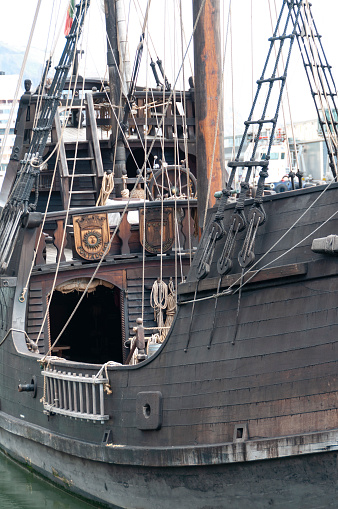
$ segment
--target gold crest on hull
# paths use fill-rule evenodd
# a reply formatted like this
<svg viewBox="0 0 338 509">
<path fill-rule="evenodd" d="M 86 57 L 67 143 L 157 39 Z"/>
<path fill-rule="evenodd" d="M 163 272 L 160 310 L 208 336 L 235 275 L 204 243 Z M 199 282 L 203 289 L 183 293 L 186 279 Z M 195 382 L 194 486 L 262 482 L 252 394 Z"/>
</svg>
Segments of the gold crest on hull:
<svg viewBox="0 0 338 509">
<path fill-rule="evenodd" d="M 160 207 L 152 210 L 147 210 L 145 218 L 143 209 L 140 209 L 140 241 L 142 245 L 145 237 L 145 244 L 144 246 L 147 251 L 154 254 L 164 253 L 170 250 L 174 242 L 174 211 L 172 207 L 163 207 L 163 219 L 162 216 L 162 211 Z M 162 237 L 162 250 L 161 247 L 161 235 Z M 161 233 L 161 228 L 162 230 L 162 236 Z"/>
<path fill-rule="evenodd" d="M 73 217 L 74 236 L 76 252 L 83 258 L 87 260 L 96 260 L 101 258 L 110 240 L 110 235 L 108 217 L 106 213 L 102 213 L 100 214 L 92 214 Z"/>
</svg>

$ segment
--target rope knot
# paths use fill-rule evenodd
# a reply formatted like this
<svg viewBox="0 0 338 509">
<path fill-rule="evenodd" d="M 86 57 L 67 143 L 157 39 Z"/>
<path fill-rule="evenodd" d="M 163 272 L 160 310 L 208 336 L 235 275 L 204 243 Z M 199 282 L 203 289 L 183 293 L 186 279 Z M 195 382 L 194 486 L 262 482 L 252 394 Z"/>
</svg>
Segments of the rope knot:
<svg viewBox="0 0 338 509">
<path fill-rule="evenodd" d="M 103 387 L 104 391 L 108 394 L 106 395 L 110 395 L 112 394 L 112 390 L 110 385 L 109 383 L 105 383 L 104 385 L 103 383 Z"/>
</svg>

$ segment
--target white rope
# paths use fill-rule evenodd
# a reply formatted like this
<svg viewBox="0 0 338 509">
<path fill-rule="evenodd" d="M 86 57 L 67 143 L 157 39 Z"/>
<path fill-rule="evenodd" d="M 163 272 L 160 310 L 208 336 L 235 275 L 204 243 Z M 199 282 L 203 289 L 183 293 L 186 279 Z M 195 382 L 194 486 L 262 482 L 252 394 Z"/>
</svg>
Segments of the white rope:
<svg viewBox="0 0 338 509">
<path fill-rule="evenodd" d="M 36 353 L 39 353 L 35 342 L 30 338 L 25 330 L 22 330 L 14 328 L 10 328 L 7 332 L 5 336 L 3 338 L 0 343 L 0 347 L 3 344 L 10 334 L 12 332 L 16 332 L 23 333 L 25 336 L 28 346 L 29 347 Z"/>
<path fill-rule="evenodd" d="M 315 56 L 317 56 L 319 65 L 320 58 L 313 26 L 309 2 L 306 0 L 306 4 L 305 7 L 307 11 L 307 16 L 305 17 L 306 25 L 305 27 L 306 35 L 305 39 L 309 46 L 309 55 L 312 57 L 311 64 L 313 71 L 313 77 L 323 116 L 327 133 L 327 138 L 331 153 L 335 155 L 338 145 L 338 143 L 335 131 L 329 127 L 322 95 L 320 88 L 319 82 L 323 83 L 323 92 L 330 119 L 331 125 L 333 125 L 334 120 L 332 116 L 331 107 L 325 89 L 325 83 L 323 80 L 323 76 L 319 76 L 322 71 L 319 71 L 319 67 L 316 63 Z M 337 175 L 337 164 L 335 159 L 333 157 L 333 163 Z"/>
<path fill-rule="evenodd" d="M 174 155 L 174 160 L 175 168 L 174 172 L 175 176 L 175 184 L 176 182 L 176 168 L 177 160 L 179 161 L 179 140 L 177 126 L 176 103 L 176 90 L 175 88 L 174 99 L 174 127 L 176 134 L 176 139 Z M 177 230 L 174 226 L 174 248 L 175 246 L 174 264 L 175 282 L 177 286 L 177 270 L 178 252 L 177 247 L 178 239 Z M 174 75 L 176 72 L 176 8 L 174 11 Z M 175 192 L 174 218 L 175 224 L 177 223 L 177 197 Z M 184 83 L 184 64 L 182 69 L 183 85 Z M 182 128 L 183 126 L 183 122 L 185 123 L 183 115 L 182 120 Z M 180 10 L 180 21 L 181 19 L 181 8 Z M 181 31 L 181 41 L 182 39 L 182 29 Z M 176 160 L 176 155 L 178 156 Z M 181 25 L 182 28 L 182 22 Z M 184 134 L 184 128 L 183 131 Z M 177 155 L 176 153 L 177 149 Z"/>
<path fill-rule="evenodd" d="M 142 264 L 142 293 L 141 312 L 142 324 L 144 320 L 145 292 L 145 247 L 146 231 L 145 233 L 146 225 L 146 201 L 144 198 L 143 207 L 143 232 L 142 247 L 143 251 Z M 146 149 L 148 140 L 148 108 L 145 108 L 146 123 L 145 138 L 144 163 L 143 161 L 143 177 L 145 185 L 144 186 L 144 193 L 146 190 L 146 181 L 147 177 L 146 166 L 147 159 L 146 157 L 147 153 Z M 146 99 L 145 103 L 148 104 L 148 72 L 146 74 Z M 147 27 L 147 38 L 145 39 L 148 44 L 149 31 Z M 147 53 L 147 64 L 148 62 L 148 51 Z M 147 71 L 148 71 L 148 64 L 147 66 Z"/>
<path fill-rule="evenodd" d="M 108 377 L 107 372 L 107 368 L 110 366 L 120 366 L 121 364 L 114 361 L 107 361 L 107 362 L 103 364 L 95 376 L 93 376 L 94 381 L 95 380 L 99 379 L 102 375 L 103 371 L 105 371 L 106 377 L 107 379 Z"/>
<path fill-rule="evenodd" d="M 69 82 L 67 98 L 66 105 L 66 118 L 63 126 L 62 127 L 60 138 L 53 150 L 51 155 L 38 166 L 41 166 L 47 162 L 50 158 L 52 154 L 56 151 L 56 155 L 53 173 L 51 181 L 50 188 L 48 196 L 45 210 L 35 249 L 33 254 L 33 258 L 27 279 L 22 291 L 20 298 L 20 302 L 25 302 L 25 296 L 28 290 L 29 284 L 34 267 L 36 258 L 43 233 L 43 229 L 47 218 L 47 214 L 49 207 L 55 180 L 56 175 L 56 171 L 60 153 L 61 145 L 68 120 L 73 104 L 74 99 L 74 95 L 72 96 L 69 107 L 67 111 L 72 79 Z M 59 259 L 57 266 L 54 283 L 58 272 L 60 261 Z M 78 72 L 75 78 L 75 89 L 77 84 L 78 76 Z M 64 241 L 64 237 L 63 235 L 61 251 L 62 250 Z M 83 81 L 83 88 L 84 90 L 85 79 Z M 39 338 L 40 337 L 42 330 L 41 328 Z M 75 159 L 74 164 L 75 168 L 76 161 Z M 44 316 L 44 324 L 46 319 Z M 75 53 L 74 56 L 75 59 Z M 74 169 L 73 172 L 74 175 Z"/>
<path fill-rule="evenodd" d="M 103 261 L 108 253 L 119 227 L 126 213 L 129 206 L 130 197 L 124 208 L 120 218 L 119 222 L 112 235 L 108 244 L 91 277 L 87 285 L 80 298 L 62 329 L 52 345 L 45 356 L 46 358 L 54 346 L 55 346 L 62 335 L 68 326 L 74 315 L 81 303 L 87 293 L 88 289 L 95 278 L 97 273 L 102 265 Z M 186 57 L 196 29 L 197 23 L 199 22 L 200 16 L 206 0 L 203 0 L 198 14 L 197 16 L 189 42 L 185 52 L 183 62 Z M 155 142 L 156 138 L 155 136 L 148 152 L 146 160 L 147 160 Z M 141 178 L 141 172 L 136 180 L 134 187 L 135 190 Z M 182 63 L 177 75 L 175 82 L 176 84 L 180 74 L 182 67 L 183 63 Z M 165 117 L 167 109 L 167 107 L 164 112 Z M 145 166 L 144 164 L 142 169 L 144 172 Z M 169 100 L 171 100 L 172 92 L 171 93 Z M 162 125 L 164 116 L 161 121 L 161 125 Z"/>
<path fill-rule="evenodd" d="M 53 0 L 53 5 L 49 25 L 48 35 L 45 48 L 44 57 L 45 68 L 46 70 L 52 60 L 55 51 L 57 38 L 55 38 L 56 34 L 56 29 L 58 20 L 60 13 L 61 4 L 59 1 L 59 6 L 55 21 L 53 19 L 53 15 L 55 0 Z M 44 81 L 42 82 L 40 81 L 38 88 L 36 92 L 38 94 L 38 98 L 35 111 L 35 115 L 33 121 L 33 129 L 37 126 L 38 119 L 40 115 L 43 102 L 43 92 L 46 85 L 48 72 L 46 72 L 44 76 Z M 48 58 L 46 63 L 48 43 L 49 38 L 52 24 L 54 24 L 54 32 L 52 38 L 52 44 L 54 40 L 54 45 L 51 50 Z M 66 13 L 64 13 L 64 18 L 66 17 Z M 61 29 L 61 24 L 59 29 Z"/>
<path fill-rule="evenodd" d="M 230 56 L 231 78 L 231 97 L 232 119 L 232 136 L 233 140 L 232 153 L 232 159 L 236 158 L 235 157 L 236 142 L 235 129 L 235 108 L 234 85 L 234 79 L 233 56 L 233 36 L 232 23 L 232 19 L 231 0 L 229 6 L 229 21 L 230 43 Z"/>
<path fill-rule="evenodd" d="M 166 318 L 163 329 L 161 332 L 160 338 L 161 342 L 165 339 L 174 320 L 177 308 L 177 297 L 172 279 L 169 280 L 168 287 L 167 305 L 166 310 Z"/>
<path fill-rule="evenodd" d="M 296 144 L 296 140 L 294 130 L 294 125 L 291 112 L 291 108 L 289 98 L 287 82 L 285 82 L 285 91 L 288 107 L 294 148 L 295 150 L 295 159 L 297 170 L 298 172 L 299 168 L 298 153 Z M 284 104 L 284 99 L 282 99 L 281 106 L 283 122 L 286 139 L 285 139 L 289 163 L 291 171 L 292 169 L 292 158 L 289 140 L 287 133 L 286 120 Z M 273 34 L 273 23 L 278 20 L 277 15 L 276 1 L 274 1 L 275 12 L 275 16 L 274 21 L 272 17 L 272 12 L 270 2 L 268 2 L 269 6 L 270 21 L 271 25 L 271 30 Z M 284 68 L 285 68 L 284 58 L 281 52 L 281 61 Z M 277 49 L 275 45 L 274 46 L 275 57 L 277 58 Z M 279 63 L 277 67 L 279 76 L 281 74 L 279 68 Z M 278 82 L 279 90 L 281 90 L 281 82 Z M 280 36 L 280 32 L 278 29 L 278 36 Z"/>
<path fill-rule="evenodd" d="M 160 254 L 160 280 L 162 280 L 163 274 L 163 224 L 164 202 L 164 170 L 167 165 L 165 158 L 164 148 L 165 130 L 165 124 L 163 121 L 162 136 L 162 172 L 161 177 L 162 181 L 161 198 L 161 218 L 160 241 L 161 245 Z M 166 56 L 165 47 L 166 30 L 167 24 L 165 23 L 167 8 L 167 0 L 165 0 L 164 5 L 163 33 L 164 45 L 164 53 L 163 62 L 164 76 L 166 76 Z M 165 102 L 165 92 L 166 88 L 164 83 L 163 88 L 163 102 Z M 171 98 L 174 97 L 175 91 L 175 83 L 171 94 Z M 165 112 L 171 106 L 169 101 L 168 105 L 165 109 Z M 162 325 L 164 324 L 157 321 L 158 325 Z M 163 114 L 163 118 L 167 115 Z M 169 177 L 168 180 L 169 183 Z M 158 318 L 161 319 L 161 317 Z"/>
<path fill-rule="evenodd" d="M 160 328 L 164 326 L 163 315 L 163 311 L 167 308 L 168 304 L 168 286 L 165 282 L 158 278 L 153 284 L 151 292 L 150 301 L 151 306 L 154 310 L 154 319 Z"/>
<path fill-rule="evenodd" d="M 75 171 L 77 159 L 78 144 L 79 138 L 79 133 L 81 126 L 81 122 L 79 122 L 77 132 L 77 138 L 75 148 L 75 153 L 69 193 L 69 198 L 67 206 L 65 219 L 64 223 L 65 225 L 61 241 L 60 251 L 62 252 L 64 247 L 65 240 L 71 201 L 74 178 Z M 47 318 L 49 314 L 49 311 L 54 291 L 56 286 L 56 282 L 58 275 L 60 265 L 61 261 L 61 255 L 57 261 L 57 265 L 54 276 L 52 288 L 44 316 L 36 341 L 37 344 L 40 338 Z M 84 99 L 84 95 L 85 75 L 83 79 L 81 99 L 81 103 L 80 112 L 82 109 Z M 78 67 L 74 82 L 74 89 L 76 89 L 78 77 L 79 69 Z M 76 41 L 75 45 L 76 47 L 79 35 L 79 31 L 80 27 L 78 26 L 76 37 Z M 86 9 L 88 0 L 83 0 L 81 5 L 85 4 Z M 54 343 L 47 353 L 48 355 L 56 343 Z M 69 94 L 72 80 L 70 80 L 69 85 L 68 96 Z M 73 66 L 76 57 L 76 53 L 74 51 Z M 88 45 L 88 38 L 87 43 Z"/>
<path fill-rule="evenodd" d="M 183 23 L 181 23 L 181 29 L 183 37 L 182 42 L 182 49 L 183 47 L 183 40 L 185 44 L 187 44 L 186 40 L 186 36 Z M 193 67 L 190 56 L 188 53 L 188 60 L 190 71 L 191 76 L 193 76 L 194 72 Z M 182 18 L 182 8 L 181 10 L 182 4 L 182 0 L 176 0 L 179 5 L 179 6 Z M 183 82 L 184 84 L 184 79 Z"/>
<path fill-rule="evenodd" d="M 138 164 L 134 154 L 130 146 L 129 141 L 124 130 L 121 126 L 120 120 L 115 110 L 110 98 L 108 98 L 111 109 L 117 123 L 117 134 L 119 128 L 121 133 L 125 144 L 128 149 L 136 167 L 138 171 L 139 169 Z M 141 141 L 141 145 L 144 151 L 143 137 L 140 132 L 136 121 L 132 106 L 127 96 L 126 98 L 133 121 L 134 119 L 135 128 L 137 132 L 139 140 Z M 118 64 L 115 58 L 115 53 L 112 49 L 111 42 L 106 33 L 106 38 L 112 54 L 121 85 L 121 94 L 122 92 L 123 82 L 123 78 L 120 71 Z M 150 150 L 147 155 L 146 161 L 148 161 L 150 166 L 149 158 L 151 151 Z M 114 162 L 115 164 L 116 147 L 116 143 L 115 146 Z M 101 78 L 101 85 L 104 89 L 104 83 Z M 152 96 L 154 102 L 154 96 Z M 160 127 L 160 125 L 157 126 Z"/>
<path fill-rule="evenodd" d="M 100 193 L 99 197 L 96 203 L 96 206 L 104 206 L 106 203 L 108 199 L 114 188 L 114 175 L 113 173 L 109 174 L 106 172 L 104 172 Z"/>
</svg>

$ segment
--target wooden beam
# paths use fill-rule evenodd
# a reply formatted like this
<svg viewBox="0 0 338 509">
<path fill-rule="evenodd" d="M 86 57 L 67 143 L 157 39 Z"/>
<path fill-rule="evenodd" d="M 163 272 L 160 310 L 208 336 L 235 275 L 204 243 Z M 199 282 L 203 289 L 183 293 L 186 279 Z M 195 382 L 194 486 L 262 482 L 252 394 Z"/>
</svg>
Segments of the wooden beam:
<svg viewBox="0 0 338 509">
<path fill-rule="evenodd" d="M 87 92 L 86 97 L 88 109 L 90 130 L 93 143 L 94 154 L 96 166 L 97 176 L 99 177 L 103 177 L 104 172 L 99 142 L 97 125 L 95 115 L 94 106 L 92 94 Z"/>
<path fill-rule="evenodd" d="M 298 263 L 294 264 L 286 265 L 266 269 L 250 271 L 243 277 L 243 283 L 247 283 L 254 284 L 252 283 L 262 282 L 279 279 L 287 277 L 304 275 L 307 274 L 308 267 L 306 263 Z M 241 273 L 223 276 L 220 288 L 226 288 L 231 286 L 235 287 L 240 285 L 241 279 Z M 199 282 L 199 291 L 213 290 L 217 288 L 219 279 L 217 278 L 208 278 Z M 178 294 L 182 295 L 194 292 L 196 288 L 197 282 L 196 281 L 189 283 L 182 283 L 178 288 Z"/>
<path fill-rule="evenodd" d="M 195 25 L 200 10 L 203 6 L 202 12 L 198 20 L 194 37 L 195 95 L 196 132 L 196 150 L 198 193 L 199 223 L 202 228 L 203 223 L 205 206 L 213 206 L 215 202 L 214 193 L 225 187 L 224 152 L 223 106 L 221 77 L 222 73 L 222 52 L 220 36 L 220 0 L 204 0 L 193 0 L 193 16 Z M 210 196 L 207 204 L 208 182 L 211 178 Z M 217 126 L 218 112 L 220 117 Z"/>
<path fill-rule="evenodd" d="M 54 123 L 55 121 L 55 126 L 57 141 L 59 144 L 60 148 L 59 152 L 60 166 L 60 175 L 61 179 L 64 177 L 69 177 L 69 173 L 65 149 L 64 140 L 62 136 L 61 124 L 60 119 L 59 112 L 57 109 L 55 116 Z"/>
</svg>

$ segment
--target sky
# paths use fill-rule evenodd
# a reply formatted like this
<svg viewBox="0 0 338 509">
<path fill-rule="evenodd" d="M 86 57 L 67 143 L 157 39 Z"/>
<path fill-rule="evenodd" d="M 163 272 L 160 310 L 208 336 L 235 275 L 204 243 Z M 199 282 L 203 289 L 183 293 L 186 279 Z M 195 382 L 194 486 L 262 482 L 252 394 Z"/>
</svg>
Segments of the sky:
<svg viewBox="0 0 338 509">
<path fill-rule="evenodd" d="M 234 114 L 235 132 L 241 134 L 243 123 L 249 113 L 252 100 L 253 81 L 259 78 L 268 49 L 268 39 L 272 32 L 269 5 L 274 13 L 275 6 L 280 9 L 282 0 L 231 0 L 231 15 L 232 39 L 227 26 L 230 0 L 220 0 L 222 12 L 222 21 L 223 47 L 225 47 L 225 34 L 228 33 L 224 73 L 225 134 L 231 134 Z M 149 51 L 144 51 L 139 83 L 148 83 L 154 85 L 149 66 L 149 54 L 154 58 L 156 54 L 162 59 L 170 82 L 174 83 L 180 64 L 182 50 L 180 44 L 182 35 L 179 23 L 179 8 L 180 0 L 152 0 L 150 5 L 147 40 L 149 45 Z M 64 44 L 63 30 L 65 14 L 69 0 L 41 0 L 41 5 L 31 49 L 32 59 L 41 62 L 41 67 L 53 45 L 57 34 L 61 31 L 61 41 L 56 47 L 55 66 Z M 82 71 L 86 76 L 105 75 L 105 40 L 103 0 L 92 0 L 84 31 L 82 44 L 86 55 L 81 59 Z M 25 50 L 38 0 L 15 0 L 15 16 L 12 2 L 2 2 L 1 11 L 1 19 L 0 42 L 13 49 Z M 338 0 L 312 0 L 312 9 L 328 59 L 333 68 L 333 74 L 338 78 L 338 56 L 336 39 L 338 12 Z M 297 48 L 295 47 L 292 55 L 288 80 L 288 86 L 293 122 L 315 118 L 315 113 Z M 129 37 L 131 62 L 133 62 L 137 45 L 141 32 L 141 25 L 148 0 L 125 0 L 130 26 Z M 189 41 L 192 31 L 192 0 L 181 0 L 185 40 Z M 193 56 L 191 51 L 186 61 L 185 74 L 186 80 L 192 73 L 189 61 L 193 62 Z M 85 62 L 87 71 L 83 71 Z M 177 40 L 176 44 L 168 41 Z"/>
</svg>

